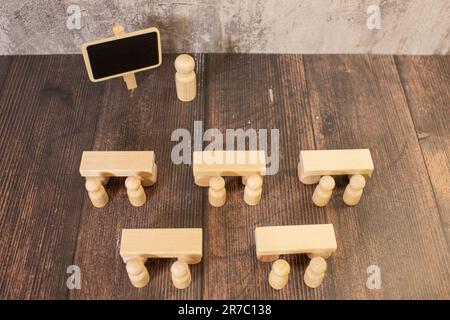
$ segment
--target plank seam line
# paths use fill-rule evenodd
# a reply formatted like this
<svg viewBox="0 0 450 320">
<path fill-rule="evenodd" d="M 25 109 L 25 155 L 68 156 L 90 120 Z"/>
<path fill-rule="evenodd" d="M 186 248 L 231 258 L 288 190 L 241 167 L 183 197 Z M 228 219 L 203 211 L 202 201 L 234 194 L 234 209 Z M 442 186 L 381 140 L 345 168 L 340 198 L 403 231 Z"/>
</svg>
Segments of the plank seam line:
<svg viewBox="0 0 450 320">
<path fill-rule="evenodd" d="M 317 149 L 316 136 L 315 127 L 314 129 L 313 121 L 312 110 L 309 98 L 309 89 L 308 80 L 305 61 L 305 55 L 301 55 L 301 57 L 303 69 L 305 81 L 306 90 L 304 91 L 306 92 L 305 101 L 307 103 L 307 107 L 309 111 L 309 115 L 312 131 L 313 141 L 314 145 L 314 149 Z"/>
<path fill-rule="evenodd" d="M 205 201 L 207 201 L 205 194 L 205 190 L 201 190 L 201 211 L 203 242 L 203 257 L 201 265 L 201 277 L 200 295 L 201 299 L 205 299 L 204 294 L 205 283 L 204 279 L 205 275 L 205 263 L 207 259 L 205 249 L 209 249 L 208 241 L 209 239 L 209 234 L 207 226 L 207 215 L 205 215 Z M 208 54 L 200 54 L 200 57 L 203 57 L 202 61 L 202 65 L 200 79 L 200 88 L 202 91 L 201 95 L 203 104 L 203 121 L 207 124 L 209 120 L 208 105 L 209 101 L 208 86 L 208 79 L 207 62 Z"/>
</svg>

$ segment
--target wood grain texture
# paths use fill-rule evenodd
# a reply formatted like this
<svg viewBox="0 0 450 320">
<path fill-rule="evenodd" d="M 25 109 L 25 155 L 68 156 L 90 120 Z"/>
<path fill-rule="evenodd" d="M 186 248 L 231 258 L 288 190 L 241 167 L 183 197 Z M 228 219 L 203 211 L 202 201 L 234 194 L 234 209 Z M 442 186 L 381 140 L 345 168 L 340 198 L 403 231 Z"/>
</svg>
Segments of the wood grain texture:
<svg viewBox="0 0 450 320">
<path fill-rule="evenodd" d="M 0 72 L 0 92 L 2 92 L 2 88 L 8 73 L 11 63 L 13 60 L 14 59 L 13 56 L 0 56 L 0 67 L 1 65 Z"/>
<path fill-rule="evenodd" d="M 154 150 L 158 170 L 158 180 L 154 186 L 145 189 L 147 201 L 142 207 L 136 208 L 131 206 L 127 197 L 124 179 L 112 178 L 106 188 L 111 200 L 103 209 L 94 209 L 85 195 L 74 263 L 81 267 L 83 274 L 82 291 L 71 291 L 71 299 L 86 299 L 94 297 L 106 299 L 201 299 L 202 277 L 202 264 L 191 266 L 192 284 L 185 290 L 179 290 L 172 286 L 170 267 L 174 260 L 170 259 L 149 259 L 147 265 L 150 275 L 150 284 L 139 290 L 132 287 L 128 278 L 124 264 L 119 254 L 121 230 L 127 228 L 195 228 L 202 227 L 202 191 L 194 186 L 191 167 L 186 165 L 174 165 L 171 160 L 171 151 L 175 143 L 170 141 L 172 131 L 179 128 L 185 128 L 192 132 L 194 121 L 203 118 L 203 99 L 201 93 L 194 102 L 184 103 L 177 100 L 174 77 L 174 56 L 164 56 L 164 65 L 151 71 L 137 74 L 138 87 L 132 98 L 121 78 L 91 86 L 100 86 L 104 88 L 102 99 L 103 108 L 98 121 L 94 144 L 86 146 L 86 150 L 111 151 Z M 203 69 L 203 56 L 195 56 L 197 63 L 199 92 L 204 94 L 202 79 Z M 80 176 L 77 188 L 80 192 L 83 188 L 83 180 Z"/>
<path fill-rule="evenodd" d="M 446 233 L 448 245 L 450 243 L 450 185 L 449 181 L 450 165 L 450 56 L 438 57 L 407 57 L 401 56 L 395 58 L 414 124 L 419 142 L 428 171 L 441 218 Z"/>
<path fill-rule="evenodd" d="M 64 299 L 69 295 L 65 283 L 68 276 L 65 271 L 72 263 L 84 195 L 76 191 L 79 187 L 77 159 L 85 146 L 92 144 L 98 111 L 100 88 L 89 85 L 79 56 L 23 56 L 14 58 L 9 69 L 0 97 L 0 148 L 2 155 L 0 159 L 0 261 L 0 290 L 2 298 L 27 299 Z"/>
<path fill-rule="evenodd" d="M 309 299 L 450 298 L 449 275 L 450 258 L 444 231 L 448 209 L 445 179 L 448 174 L 448 129 L 449 59 L 429 57 L 352 56 L 244 55 L 196 55 L 198 96 L 192 103 L 182 103 L 176 98 L 174 55 L 165 55 L 161 68 L 137 74 L 139 86 L 132 98 L 121 78 L 98 84 L 89 82 L 81 56 L 26 56 L 0 59 L 0 235 L 0 299 L 34 298 L 75 299 L 253 299 Z M 280 146 L 278 174 L 264 177 L 262 201 L 256 206 L 247 206 L 243 200 L 244 188 L 238 177 L 227 177 L 227 202 L 222 208 L 212 208 L 208 202 L 207 189 L 195 186 L 191 165 L 173 165 L 170 156 L 175 142 L 170 141 L 173 130 L 184 127 L 193 135 L 194 119 L 203 121 L 204 129 L 278 129 Z M 328 260 L 328 272 L 321 287 L 311 290 L 302 281 L 309 260 L 304 255 L 283 256 L 291 266 L 290 281 L 284 290 L 274 291 L 267 282 L 271 264 L 257 261 L 254 234 L 255 227 L 332 223 L 336 232 L 337 250 Z M 119 253 L 121 230 L 125 228 L 201 228 L 203 232 L 203 258 L 200 264 L 191 266 L 192 283 L 186 291 L 173 288 L 170 271 L 172 259 L 152 259 L 147 263 L 151 280 L 144 289 L 132 288 Z M 346 207 L 341 198 L 348 178 L 339 177 L 330 204 L 324 208 L 315 207 L 311 200 L 315 186 L 303 185 L 296 176 L 300 149 L 370 148 L 375 167 L 373 176 L 368 182 L 360 203 L 355 207 Z M 138 209 L 129 204 L 123 178 L 112 178 L 106 188 L 111 200 L 102 210 L 92 207 L 78 171 L 83 150 L 155 150 L 159 181 L 146 191 L 147 203 Z M 67 291 L 65 283 L 69 264 L 81 267 L 82 289 Z M 367 267 L 372 263 L 381 267 L 381 290 L 366 289 Z M 269 157 L 273 154 L 269 139 Z"/>
<path fill-rule="evenodd" d="M 335 290 L 337 298 L 348 298 L 348 293 L 352 291 L 352 297 L 365 299 L 420 298 L 449 298 L 449 253 L 433 193 L 407 104 L 393 58 L 388 56 L 305 56 L 306 77 L 317 149 L 352 148 L 370 148 L 375 167 L 374 174 L 367 184 L 361 202 L 355 207 L 346 207 L 342 200 L 343 189 L 338 183 L 331 202 L 326 208 L 327 215 L 335 227 L 338 245 L 338 250 L 332 257 Z M 368 290 L 364 284 L 368 276 L 365 271 L 369 265 L 379 265 L 383 284 L 381 290 Z"/>
<path fill-rule="evenodd" d="M 268 278 L 272 264 L 259 262 L 256 258 L 254 231 L 257 226 L 328 223 L 325 210 L 315 208 L 311 200 L 312 190 L 304 187 L 297 178 L 297 162 L 300 149 L 315 149 L 302 57 L 294 55 L 279 56 L 257 55 L 207 55 L 206 79 L 208 94 L 207 98 L 206 128 L 218 128 L 223 132 L 228 128 L 234 129 L 263 128 L 279 130 L 280 161 L 277 175 L 264 177 L 262 200 L 258 205 L 251 207 L 245 204 L 243 197 L 244 188 L 238 178 L 227 179 L 227 202 L 222 208 L 212 208 L 204 198 L 204 268 L 203 298 L 210 299 L 291 299 L 334 298 L 334 289 L 331 277 L 326 280 L 327 284 L 316 290 L 308 289 L 303 283 L 303 271 L 307 264 L 307 257 L 298 255 L 285 256 L 293 270 L 290 274 L 290 280 L 286 288 L 280 291 L 273 290 L 269 285 Z M 269 147 L 269 156 L 273 153 Z"/>
</svg>

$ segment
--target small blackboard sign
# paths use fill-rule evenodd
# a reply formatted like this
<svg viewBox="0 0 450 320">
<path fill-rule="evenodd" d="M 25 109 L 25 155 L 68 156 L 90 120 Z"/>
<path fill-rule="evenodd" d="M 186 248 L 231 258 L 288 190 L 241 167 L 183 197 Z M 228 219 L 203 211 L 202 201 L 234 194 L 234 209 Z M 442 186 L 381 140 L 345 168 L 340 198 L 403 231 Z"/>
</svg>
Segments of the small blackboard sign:
<svg viewBox="0 0 450 320">
<path fill-rule="evenodd" d="M 120 35 L 88 42 L 83 45 L 82 51 L 87 70 L 91 81 L 96 82 L 122 76 L 129 73 L 133 73 L 150 69 L 160 66 L 162 62 L 162 58 L 159 32 L 157 28 L 150 28 L 142 30 L 128 33 Z"/>
</svg>

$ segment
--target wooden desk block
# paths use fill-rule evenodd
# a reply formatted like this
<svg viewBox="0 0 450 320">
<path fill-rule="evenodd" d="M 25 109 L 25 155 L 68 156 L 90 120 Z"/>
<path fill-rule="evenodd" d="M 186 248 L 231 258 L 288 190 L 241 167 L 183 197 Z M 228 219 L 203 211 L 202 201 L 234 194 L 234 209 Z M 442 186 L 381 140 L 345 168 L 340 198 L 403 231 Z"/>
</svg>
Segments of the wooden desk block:
<svg viewBox="0 0 450 320">
<path fill-rule="evenodd" d="M 265 227 L 259 227 L 255 229 L 256 252 L 259 260 L 267 262 L 277 260 L 279 255 L 284 254 L 297 254 L 306 253 L 312 256 L 318 256 L 327 257 L 337 249 L 337 245 L 333 225 L 331 224 L 320 224 L 316 225 L 275 226 Z"/>
<path fill-rule="evenodd" d="M 209 186 L 209 177 L 216 176 L 238 176 L 247 177 L 253 175 L 265 175 L 266 171 L 266 164 L 265 151 L 259 150 L 243 150 L 241 151 L 197 151 L 193 152 L 193 174 L 195 178 L 195 183 L 200 186 L 205 187 Z"/>
<path fill-rule="evenodd" d="M 115 176 L 119 177 L 140 176 L 150 176 L 154 174 L 155 156 L 154 151 L 84 151 L 82 157 L 80 167 L 80 174 L 84 177 L 106 177 Z"/>
<path fill-rule="evenodd" d="M 298 175 L 301 182 L 305 184 L 312 184 L 318 182 L 321 176 L 330 175 L 352 175 L 359 174 L 367 177 L 371 177 L 374 167 L 369 149 L 349 149 L 347 150 L 302 150 L 300 153 L 300 160 L 298 166 Z"/>
<path fill-rule="evenodd" d="M 200 262 L 202 257 L 202 228 L 191 229 L 187 228 L 185 229 L 123 229 L 122 234 L 120 250 L 120 255 L 125 263 L 129 260 L 138 257 L 143 259 L 154 258 L 177 258 L 189 264 L 195 264 Z"/>
</svg>

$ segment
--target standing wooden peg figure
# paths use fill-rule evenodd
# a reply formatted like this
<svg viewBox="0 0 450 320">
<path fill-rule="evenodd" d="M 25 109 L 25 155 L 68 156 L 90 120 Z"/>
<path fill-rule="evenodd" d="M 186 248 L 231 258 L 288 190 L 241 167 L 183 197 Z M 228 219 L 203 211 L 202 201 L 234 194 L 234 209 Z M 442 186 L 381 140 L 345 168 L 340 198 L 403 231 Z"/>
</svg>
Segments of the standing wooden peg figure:
<svg viewBox="0 0 450 320">
<path fill-rule="evenodd" d="M 94 207 L 99 208 L 101 208 L 105 206 L 109 200 L 108 194 L 107 194 L 105 189 L 99 178 L 93 177 L 87 177 L 86 180 L 85 186 L 88 193 L 90 199 Z"/>
<path fill-rule="evenodd" d="M 254 175 L 247 178 L 246 185 L 244 191 L 244 201 L 249 205 L 256 205 L 260 202 L 262 193 L 262 187 L 263 181 L 261 176 L 257 175 Z"/>
<path fill-rule="evenodd" d="M 179 289 L 184 289 L 188 287 L 190 285 L 191 281 L 191 275 L 188 264 L 186 262 L 178 260 L 178 261 L 174 262 L 171 267 L 172 279 L 174 286 Z"/>
<path fill-rule="evenodd" d="M 210 204 L 214 207 L 220 207 L 224 205 L 226 201 L 226 196 L 225 181 L 222 177 L 218 176 L 214 177 L 211 177 L 209 181 L 208 199 Z"/>
<path fill-rule="evenodd" d="M 177 95 L 178 99 L 184 102 L 192 101 L 196 96 L 196 75 L 194 70 L 195 68 L 195 63 L 194 59 L 190 56 L 186 54 L 182 54 L 176 58 L 175 63 L 176 75 L 175 73 L 176 87 Z"/>
<path fill-rule="evenodd" d="M 364 187 L 366 182 L 364 177 L 361 175 L 353 175 L 350 179 L 350 181 L 345 190 L 343 196 L 343 200 L 347 205 L 352 206 L 358 204 L 362 196 Z"/>
<path fill-rule="evenodd" d="M 143 188 L 141 184 L 141 179 L 138 177 L 128 177 L 125 181 L 125 185 L 127 189 L 127 192 L 130 203 L 134 206 L 138 207 L 143 205 L 146 201 L 146 196 Z"/>
<path fill-rule="evenodd" d="M 289 263 L 285 260 L 283 259 L 279 259 L 274 262 L 272 266 L 272 269 L 269 275 L 269 283 L 273 289 L 280 290 L 286 286 L 288 282 L 289 275 L 290 269 Z"/>
<path fill-rule="evenodd" d="M 126 268 L 129 278 L 131 282 L 134 287 L 141 288 L 147 285 L 150 279 L 148 271 L 145 266 L 144 264 L 144 260 L 140 258 L 134 258 L 126 262 Z"/>
<path fill-rule="evenodd" d="M 321 257 L 316 257 L 312 258 L 305 272 L 304 277 L 304 281 L 307 286 L 311 288 L 315 288 L 319 287 L 322 283 L 327 269 L 327 264 L 325 259 Z"/>
<path fill-rule="evenodd" d="M 331 198 L 333 189 L 334 189 L 335 185 L 335 180 L 330 176 L 324 176 L 320 178 L 319 182 L 314 191 L 312 198 L 313 203 L 317 206 L 321 207 L 326 206 L 329 202 Z"/>
</svg>

